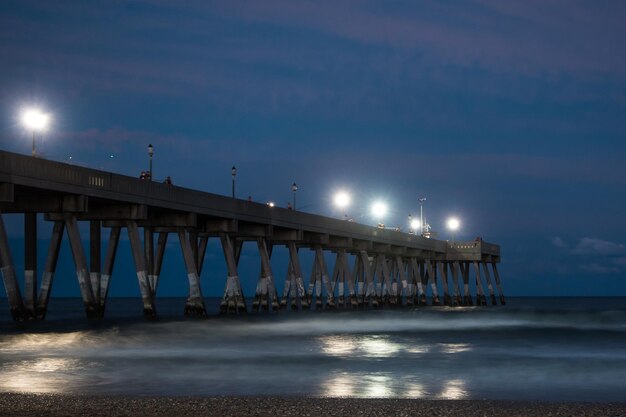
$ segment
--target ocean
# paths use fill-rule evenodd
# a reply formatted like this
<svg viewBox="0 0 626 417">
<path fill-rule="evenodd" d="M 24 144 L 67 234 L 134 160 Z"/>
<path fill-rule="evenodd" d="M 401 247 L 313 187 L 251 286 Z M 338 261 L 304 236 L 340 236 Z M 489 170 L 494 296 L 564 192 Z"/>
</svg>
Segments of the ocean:
<svg viewBox="0 0 626 417">
<path fill-rule="evenodd" d="M 159 319 L 143 320 L 140 299 L 110 299 L 105 320 L 91 323 L 84 318 L 81 299 L 52 299 L 46 322 L 17 324 L 10 321 L 6 299 L 0 299 L 0 392 L 198 396 L 244 395 L 297 395 L 329 397 L 540 400 L 557 401 L 626 401 L 626 298 L 519 298 L 509 297 L 507 307 L 423 307 L 386 310 L 281 312 L 228 316 L 211 315 L 208 319 L 183 319 L 184 299 L 158 299 Z M 210 312 L 217 313 L 219 299 L 206 299 Z"/>
</svg>

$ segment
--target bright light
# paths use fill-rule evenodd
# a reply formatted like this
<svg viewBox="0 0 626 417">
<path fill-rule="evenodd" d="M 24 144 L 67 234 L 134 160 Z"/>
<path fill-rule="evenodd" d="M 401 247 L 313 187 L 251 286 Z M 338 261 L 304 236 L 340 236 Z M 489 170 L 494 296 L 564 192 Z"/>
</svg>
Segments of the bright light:
<svg viewBox="0 0 626 417">
<path fill-rule="evenodd" d="M 350 196 L 347 192 L 340 191 L 335 195 L 334 200 L 335 205 L 339 207 L 339 208 L 343 208 L 347 207 L 350 203 Z"/>
<path fill-rule="evenodd" d="M 421 223 L 419 219 L 412 219 L 410 222 L 410 226 L 411 230 L 416 230 L 420 229 Z"/>
<path fill-rule="evenodd" d="M 380 219 L 386 215 L 387 211 L 387 205 L 384 203 L 379 201 L 377 202 L 376 202 L 372 205 L 371 210 L 372 214 L 375 218 Z"/>
<path fill-rule="evenodd" d="M 271 201 L 267 202 L 267 205 L 270 207 L 274 207 L 275 205 L 275 203 Z"/>
<path fill-rule="evenodd" d="M 24 126 L 29 130 L 42 132 L 47 128 L 49 121 L 49 115 L 44 113 L 37 109 L 26 109 L 22 114 L 21 119 Z"/>
<path fill-rule="evenodd" d="M 459 229 L 460 225 L 460 221 L 456 218 L 449 218 L 447 222 L 447 228 L 452 231 L 455 231 Z"/>
</svg>

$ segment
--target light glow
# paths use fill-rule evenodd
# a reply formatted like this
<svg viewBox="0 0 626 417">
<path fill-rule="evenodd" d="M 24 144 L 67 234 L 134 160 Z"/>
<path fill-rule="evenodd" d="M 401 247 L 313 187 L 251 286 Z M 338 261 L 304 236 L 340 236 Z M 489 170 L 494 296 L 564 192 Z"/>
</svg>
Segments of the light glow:
<svg viewBox="0 0 626 417">
<path fill-rule="evenodd" d="M 49 122 L 49 115 L 42 112 L 38 109 L 28 109 L 22 112 L 21 120 L 24 126 L 28 129 L 32 131 L 42 132 L 46 130 L 48 126 Z"/>
<path fill-rule="evenodd" d="M 334 201 L 335 205 L 340 208 L 346 208 L 350 203 L 351 199 L 349 194 L 343 191 L 340 191 L 335 194 Z"/>
<path fill-rule="evenodd" d="M 376 202 L 372 205 L 371 210 L 372 214 L 375 218 L 380 219 L 386 215 L 387 213 L 387 205 L 383 202 L 379 201 L 377 202 Z"/>
<path fill-rule="evenodd" d="M 447 222 L 447 228 L 452 231 L 455 231 L 459 229 L 460 225 L 460 221 L 456 218 L 452 217 L 454 218 L 449 218 Z"/>
<path fill-rule="evenodd" d="M 412 219 L 410 222 L 410 229 L 413 230 L 419 230 L 421 226 L 421 223 L 419 219 Z"/>
</svg>

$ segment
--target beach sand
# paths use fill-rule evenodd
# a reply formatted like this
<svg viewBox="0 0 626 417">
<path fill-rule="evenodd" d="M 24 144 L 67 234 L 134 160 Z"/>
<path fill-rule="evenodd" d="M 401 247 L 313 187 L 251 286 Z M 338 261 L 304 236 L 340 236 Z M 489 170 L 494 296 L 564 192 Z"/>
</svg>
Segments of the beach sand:
<svg viewBox="0 0 626 417">
<path fill-rule="evenodd" d="M 626 416 L 626 403 L 580 403 L 566 402 L 560 403 L 512 401 L 466 400 L 367 399 L 291 397 L 168 397 L 116 396 L 86 396 L 55 394 L 20 394 L 6 393 L 0 395 L 0 416 L 9 416 L 181 416 L 336 416 L 504 416 L 508 417 L 525 416 L 588 416 L 609 417 Z"/>
</svg>

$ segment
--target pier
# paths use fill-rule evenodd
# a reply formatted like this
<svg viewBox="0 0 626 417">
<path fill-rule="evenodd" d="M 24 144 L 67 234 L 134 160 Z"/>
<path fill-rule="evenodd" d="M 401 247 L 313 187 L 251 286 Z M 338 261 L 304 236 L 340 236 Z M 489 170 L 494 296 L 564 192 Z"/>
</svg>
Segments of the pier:
<svg viewBox="0 0 626 417">
<path fill-rule="evenodd" d="M 206 266 L 205 257 L 208 239 L 220 239 L 228 271 L 220 311 L 225 314 L 259 311 L 352 308 L 434 305 L 461 306 L 506 304 L 497 265 L 500 261 L 500 246 L 479 240 L 468 242 L 450 242 L 267 205 L 244 200 L 8 152 L 0 151 L 0 268 L 13 319 L 17 321 L 45 319 L 62 239 L 68 238 L 87 318 L 100 318 L 104 316 L 120 235 L 128 233 L 145 316 L 157 315 L 157 288 L 168 239 L 177 239 L 184 258 L 189 293 L 184 309 L 185 316 L 206 316 L 206 311 L 199 277 Z M 18 213 L 24 216 L 25 254 L 22 291 L 19 284 L 2 213 Z M 248 306 L 237 270 L 243 242 L 254 242 L 258 248 L 260 275 L 246 278 L 258 280 L 253 303 Z M 37 269 L 37 220 L 39 215 L 53 224 L 44 270 L 40 277 Z M 289 250 L 288 270 L 280 294 L 270 260 L 273 246 L 284 245 Z M 307 283 L 299 259 L 299 251 L 314 250 L 315 260 Z M 81 237 L 79 222 L 89 223 L 89 236 Z M 335 265 L 328 265 L 325 256 L 329 252 L 334 253 Z M 471 295 L 470 280 L 474 280 L 476 291 Z M 431 295 L 427 300 L 427 286 Z"/>
</svg>

